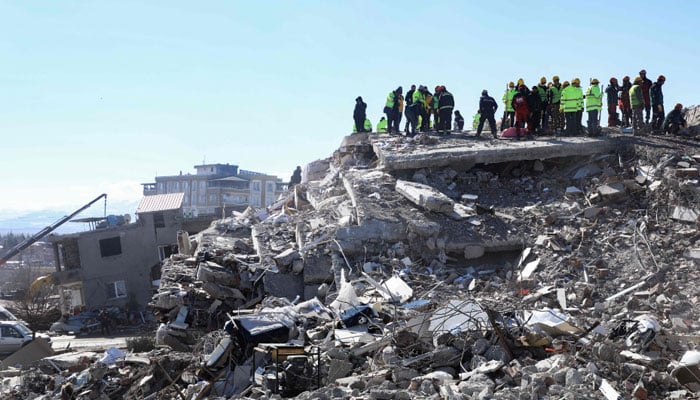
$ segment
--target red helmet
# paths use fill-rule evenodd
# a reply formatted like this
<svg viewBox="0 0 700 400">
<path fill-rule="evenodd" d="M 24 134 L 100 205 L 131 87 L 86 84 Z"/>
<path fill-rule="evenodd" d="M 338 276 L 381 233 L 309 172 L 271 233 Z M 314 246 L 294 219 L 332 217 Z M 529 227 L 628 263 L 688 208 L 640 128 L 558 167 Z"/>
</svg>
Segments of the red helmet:
<svg viewBox="0 0 700 400">
<path fill-rule="evenodd" d="M 661 75 L 659 75 L 657 79 L 659 81 L 665 81 L 665 76 Z"/>
<path fill-rule="evenodd" d="M 616 83 L 618 82 L 616 78 L 615 77 L 611 77 L 613 78 L 610 78 L 610 83 L 613 84 L 611 83 Z"/>
</svg>

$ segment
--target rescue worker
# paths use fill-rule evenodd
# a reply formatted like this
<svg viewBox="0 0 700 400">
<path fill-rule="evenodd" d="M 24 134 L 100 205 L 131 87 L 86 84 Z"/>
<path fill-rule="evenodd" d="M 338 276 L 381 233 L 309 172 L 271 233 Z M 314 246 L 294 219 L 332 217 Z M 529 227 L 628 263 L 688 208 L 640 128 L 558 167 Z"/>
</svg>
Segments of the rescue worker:
<svg viewBox="0 0 700 400">
<path fill-rule="evenodd" d="M 372 132 L 372 126 L 371 121 L 367 118 L 365 118 L 365 119 L 361 126 L 362 126 L 362 130 L 359 132 Z M 353 133 L 357 133 L 358 132 L 356 123 L 355 125 L 354 123 L 353 129 Z"/>
<path fill-rule="evenodd" d="M 460 132 L 463 130 L 465 121 L 459 110 L 455 110 L 454 113 L 454 118 L 456 125 L 457 130 Z"/>
<path fill-rule="evenodd" d="M 543 133 L 547 130 L 548 126 L 548 98 L 547 91 L 548 93 L 547 81 L 546 77 L 541 77 L 539 83 L 536 88 L 538 93 L 540 97 L 540 110 L 541 117 L 540 121 L 541 133 Z"/>
<path fill-rule="evenodd" d="M 543 103 L 539 88 L 538 86 L 533 86 L 531 91 L 527 96 L 527 100 L 529 113 L 528 122 L 528 135 L 535 135 L 539 127 L 539 124 L 542 118 L 542 113 Z"/>
<path fill-rule="evenodd" d="M 598 79 L 595 78 L 591 80 L 590 85 L 585 94 L 586 108 L 588 115 L 587 128 L 588 126 L 588 136 L 598 136 L 600 132 L 599 121 L 599 115 L 602 110 L 602 93 L 600 88 Z"/>
<path fill-rule="evenodd" d="M 565 121 L 565 129 L 564 136 L 576 136 L 578 129 L 577 122 L 577 117 L 579 97 L 576 88 L 567 81 L 565 81 L 562 86 L 560 106 L 560 111 L 564 113 Z"/>
<path fill-rule="evenodd" d="M 605 89 L 607 102 L 608 120 L 608 127 L 614 127 L 618 125 L 619 121 L 617 110 L 618 99 L 619 99 L 618 93 L 620 89 L 616 78 L 614 77 L 610 78 L 610 85 Z"/>
<path fill-rule="evenodd" d="M 384 109 L 384 113 L 386 114 L 386 118 L 388 122 L 387 126 L 387 130 L 389 133 L 398 132 L 399 127 L 398 126 L 400 120 L 401 114 L 399 111 L 399 106 L 400 100 L 402 103 L 402 88 L 400 85 L 398 88 L 390 92 L 387 97 Z"/>
<path fill-rule="evenodd" d="M 297 166 L 295 170 L 294 170 L 289 182 L 288 187 L 288 188 L 292 188 L 293 186 L 301 183 L 302 178 L 301 173 L 302 175 L 302 171 L 300 166 Z"/>
<path fill-rule="evenodd" d="M 632 111 L 632 121 L 633 135 L 637 136 L 641 133 L 640 130 L 643 126 L 643 113 L 645 105 L 642 86 L 643 84 L 643 79 L 639 76 L 635 78 L 634 83 L 629 90 L 629 94 Z"/>
<path fill-rule="evenodd" d="M 425 132 L 429 131 L 430 127 L 430 121 L 432 110 L 432 101 L 433 95 L 429 92 L 427 87 L 423 86 L 423 91 L 421 91 L 422 97 L 421 95 L 423 106 L 424 113 L 421 115 L 422 119 L 421 126 L 421 132 Z"/>
<path fill-rule="evenodd" d="M 553 81 L 551 86 L 548 91 L 547 98 L 547 103 L 548 101 L 550 115 L 552 119 L 552 127 L 555 135 L 562 133 L 564 128 L 564 120 L 561 109 L 561 95 L 563 88 L 559 81 L 559 77 L 555 75 L 552 79 Z"/>
<path fill-rule="evenodd" d="M 529 112 L 527 99 L 528 91 L 525 85 L 521 84 L 518 88 L 518 92 L 514 96 L 512 102 L 512 106 L 515 111 L 516 140 L 520 140 L 520 138 L 525 136 L 525 130 L 524 132 L 525 125 L 528 120 L 529 116 Z"/>
<path fill-rule="evenodd" d="M 472 129 L 476 130 L 478 127 L 479 122 L 481 118 L 481 115 L 478 109 L 477 112 L 474 114 L 472 124 Z"/>
<path fill-rule="evenodd" d="M 452 114 L 454 107 L 454 99 L 452 94 L 448 91 L 444 85 L 440 86 L 439 96 L 437 101 L 438 113 L 438 124 L 436 128 L 438 133 L 451 134 Z"/>
<path fill-rule="evenodd" d="M 645 118 L 645 124 L 649 124 L 649 122 L 651 115 L 650 89 L 652 85 L 652 81 L 646 77 L 646 69 L 642 69 L 639 73 L 639 77 L 642 79 L 641 88 L 643 97 L 644 105 L 643 104 L 646 115 Z"/>
<path fill-rule="evenodd" d="M 579 135 L 584 133 L 583 128 L 582 121 L 584 106 L 584 101 L 583 90 L 580 85 L 580 78 L 574 78 L 571 83 L 574 88 L 576 89 L 575 92 L 578 97 L 580 92 L 580 97 L 577 98 L 577 105 L 576 124 L 577 122 L 576 130 L 576 134 Z"/>
<path fill-rule="evenodd" d="M 622 85 L 620 88 L 620 93 L 619 104 L 622 116 L 622 127 L 631 127 L 632 111 L 631 104 L 630 100 L 629 91 L 632 87 L 629 76 L 624 76 Z"/>
<path fill-rule="evenodd" d="M 512 107 L 512 100 L 517 91 L 515 88 L 515 83 L 511 81 L 508 85 L 508 87 L 503 95 L 502 100 L 505 106 L 501 127 L 501 132 L 507 127 L 514 126 L 515 111 Z"/>
<path fill-rule="evenodd" d="M 426 110 L 425 105 L 425 97 L 427 92 L 427 88 L 423 85 L 419 85 L 419 89 L 414 92 L 413 97 L 413 103 L 416 119 L 419 123 L 418 130 L 422 131 L 422 122 L 425 121 Z M 417 133 L 414 130 L 413 134 Z"/>
<path fill-rule="evenodd" d="M 488 120 L 491 131 L 494 138 L 497 138 L 497 127 L 495 119 L 495 114 L 497 110 L 498 106 L 497 102 L 493 97 L 489 96 L 487 90 L 482 90 L 480 99 L 479 104 L 479 109 L 480 119 L 479 124 L 477 128 L 476 137 L 480 137 L 483 126 L 485 121 Z"/>
<path fill-rule="evenodd" d="M 388 132 L 387 128 L 388 124 L 386 117 L 382 116 L 380 120 L 377 124 L 377 133 L 386 133 Z"/>
<path fill-rule="evenodd" d="M 356 99 L 356 102 L 354 110 L 353 117 L 355 125 L 355 131 L 360 132 L 364 132 L 364 124 L 366 117 L 366 109 L 367 105 L 363 101 L 362 97 L 358 96 Z"/>
<path fill-rule="evenodd" d="M 677 103 L 674 108 L 666 117 L 663 124 L 663 129 L 664 133 L 677 135 L 681 128 L 686 126 L 686 122 L 682 111 L 683 107 L 681 103 Z"/>
<path fill-rule="evenodd" d="M 652 109 L 652 129 L 656 132 L 660 132 L 662 125 L 664 121 L 665 112 L 664 112 L 662 87 L 665 82 L 665 78 L 663 75 L 659 75 L 656 82 L 652 86 L 650 90 L 650 97 Z"/>
<path fill-rule="evenodd" d="M 413 103 L 413 95 L 416 90 L 416 86 L 412 84 L 410 90 L 406 93 L 405 102 L 405 106 L 406 120 L 404 130 L 407 135 L 409 131 L 409 122 L 410 122 L 408 118 L 408 109 Z"/>
<path fill-rule="evenodd" d="M 433 118 L 431 128 L 433 128 L 437 131 L 440 127 L 439 120 L 439 107 L 438 103 L 441 92 L 441 86 L 439 85 L 435 87 L 434 94 L 430 102 L 430 107 L 432 118 Z"/>
</svg>

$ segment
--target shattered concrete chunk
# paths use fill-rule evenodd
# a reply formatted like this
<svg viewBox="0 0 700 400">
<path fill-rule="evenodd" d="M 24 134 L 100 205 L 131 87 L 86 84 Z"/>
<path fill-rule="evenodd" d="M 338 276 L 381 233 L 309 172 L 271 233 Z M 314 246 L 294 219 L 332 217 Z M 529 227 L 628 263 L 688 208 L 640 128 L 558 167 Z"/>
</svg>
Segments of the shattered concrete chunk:
<svg viewBox="0 0 700 400">
<path fill-rule="evenodd" d="M 454 201 L 439 191 L 429 186 L 423 184 L 400 180 L 396 180 L 396 191 L 404 196 L 410 201 L 417 205 L 429 210 L 448 214 L 453 211 Z"/>
</svg>

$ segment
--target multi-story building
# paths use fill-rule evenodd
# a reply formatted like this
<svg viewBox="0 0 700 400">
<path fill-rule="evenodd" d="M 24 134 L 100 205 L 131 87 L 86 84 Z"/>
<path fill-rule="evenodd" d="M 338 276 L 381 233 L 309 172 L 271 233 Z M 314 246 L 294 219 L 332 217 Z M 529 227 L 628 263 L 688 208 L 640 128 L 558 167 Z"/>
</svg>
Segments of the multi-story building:
<svg viewBox="0 0 700 400">
<path fill-rule="evenodd" d="M 286 189 L 286 185 L 278 177 L 257 172 L 240 170 L 237 165 L 223 164 L 205 164 L 194 166 L 196 174 L 182 174 L 171 176 L 157 176 L 154 183 L 143 183 L 143 192 L 144 196 L 177 193 L 184 193 L 183 212 L 188 216 L 214 215 L 219 216 L 227 214 L 231 210 L 241 211 L 249 206 L 258 207 L 268 206 L 274 202 L 280 193 Z"/>
<path fill-rule="evenodd" d="M 182 216 L 183 194 L 177 193 L 168 195 L 147 196 L 142 199 L 136 212 L 137 218 L 134 222 L 112 216 L 101 218 L 89 218 L 78 220 L 82 222 L 99 221 L 90 225 L 94 228 L 85 232 L 49 236 L 55 255 L 55 272 L 52 280 L 59 290 L 61 306 L 63 314 L 72 314 L 77 310 L 91 310 L 107 306 L 124 307 L 131 304 L 143 307 L 148 303 L 153 293 L 152 281 L 159 277 L 160 262 L 177 250 L 177 234 L 182 230 L 194 235 L 202 226 L 188 226 L 189 221 Z"/>
</svg>

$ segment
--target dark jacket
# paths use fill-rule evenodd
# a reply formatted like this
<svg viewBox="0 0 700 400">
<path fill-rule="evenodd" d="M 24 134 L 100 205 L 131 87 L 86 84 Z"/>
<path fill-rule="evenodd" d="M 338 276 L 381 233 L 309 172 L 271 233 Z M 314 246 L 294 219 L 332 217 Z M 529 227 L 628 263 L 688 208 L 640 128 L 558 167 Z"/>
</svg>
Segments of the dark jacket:
<svg viewBox="0 0 700 400">
<path fill-rule="evenodd" d="M 642 77 L 642 82 L 641 87 L 643 96 L 644 104 L 646 105 L 651 104 L 650 101 L 650 89 L 652 85 L 652 81 L 645 77 L 643 79 Z"/>
<path fill-rule="evenodd" d="M 354 109 L 353 118 L 357 119 L 359 118 L 364 120 L 366 117 L 366 109 L 367 105 L 362 100 L 360 96 L 359 98 L 359 102 L 356 101 L 355 107 Z"/>
<path fill-rule="evenodd" d="M 494 98 L 487 95 L 485 96 L 481 96 L 479 103 L 479 113 L 483 115 L 489 116 L 493 116 L 498 108 L 498 105 Z"/>
<path fill-rule="evenodd" d="M 447 91 L 443 91 L 439 96 L 438 101 L 438 109 L 442 110 L 443 109 L 450 109 L 454 108 L 454 99 L 451 93 Z"/>
<path fill-rule="evenodd" d="M 671 123 L 678 126 L 685 126 L 686 122 L 683 114 L 681 110 L 675 108 L 670 112 L 668 113 L 665 119 L 664 123 L 664 127 L 668 127 Z"/>
<path fill-rule="evenodd" d="M 661 85 L 657 82 L 651 86 L 650 92 L 651 104 L 655 106 L 658 105 L 662 105 L 663 103 L 663 98 L 662 85 Z"/>
<path fill-rule="evenodd" d="M 541 112 L 542 108 L 542 102 L 541 97 L 538 91 L 531 91 L 527 96 L 527 101 L 529 112 L 536 114 Z"/>
<path fill-rule="evenodd" d="M 606 89 L 605 91 L 607 96 L 607 105 L 609 106 L 613 106 L 611 105 L 617 106 L 618 102 L 618 91 L 620 90 L 619 86 L 617 84 L 613 85 L 609 85 Z"/>
<path fill-rule="evenodd" d="M 407 107 L 413 104 L 413 95 L 415 91 L 416 90 L 409 89 L 406 94 L 405 101 L 405 106 Z"/>
</svg>

